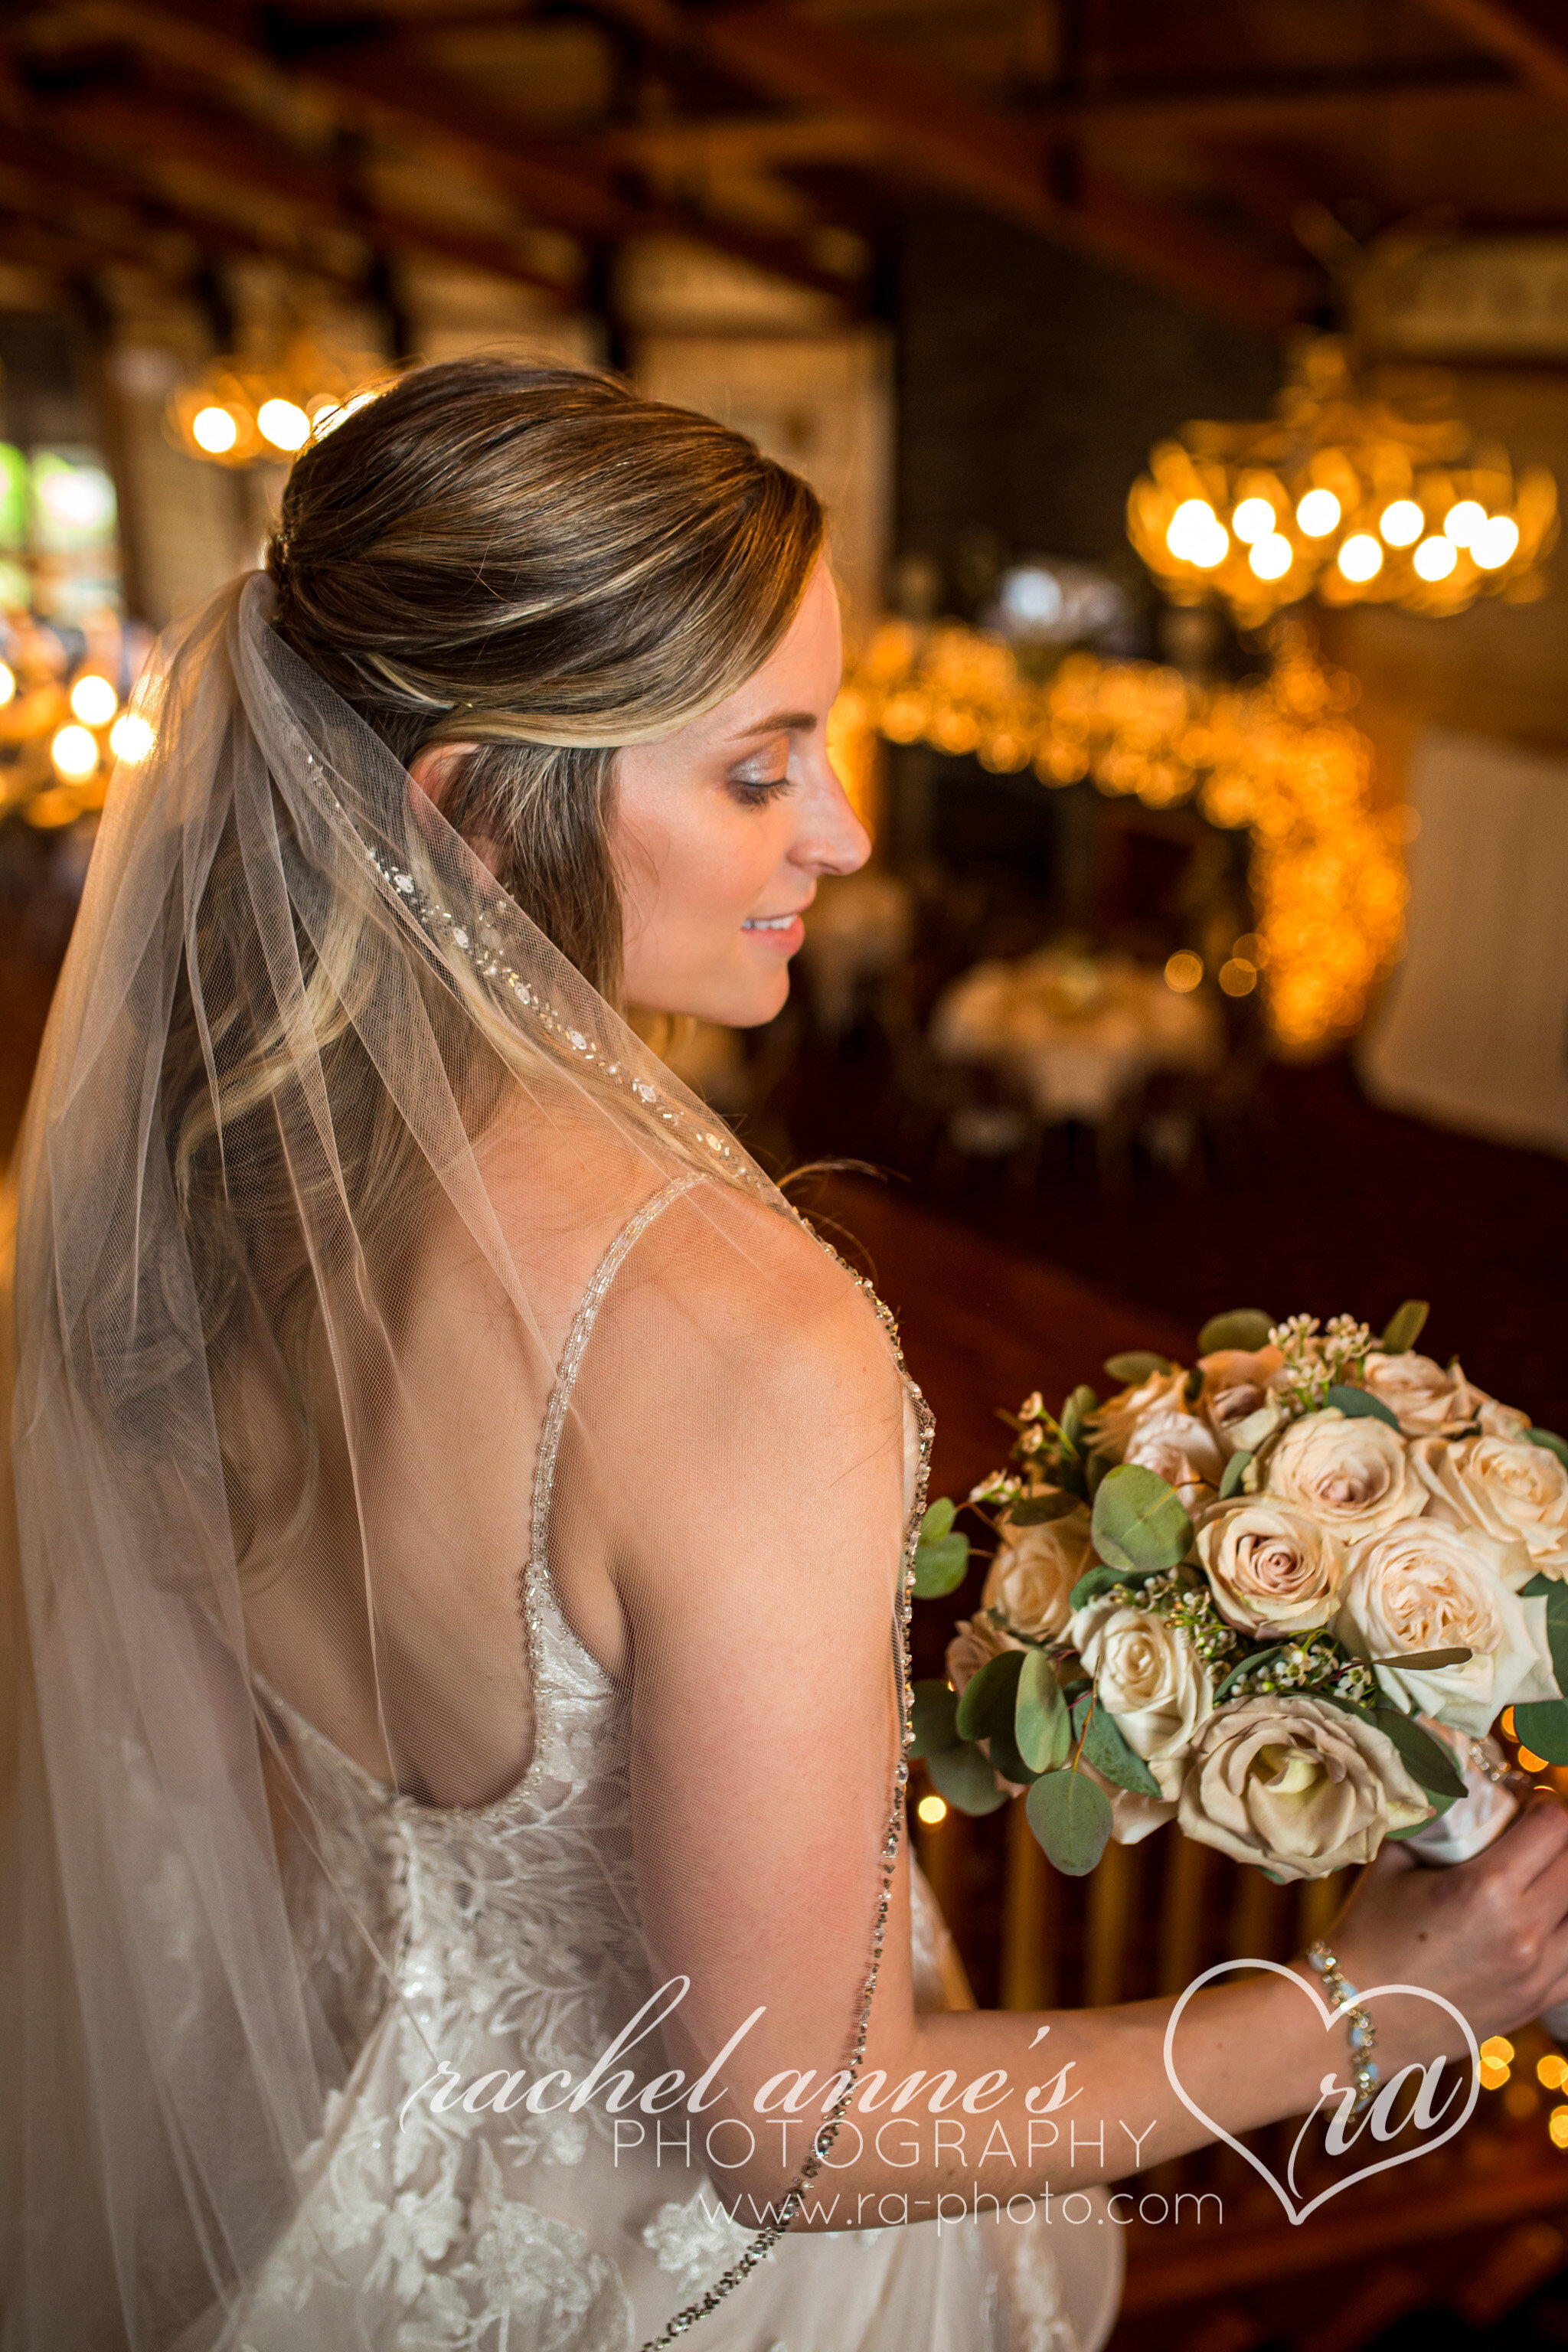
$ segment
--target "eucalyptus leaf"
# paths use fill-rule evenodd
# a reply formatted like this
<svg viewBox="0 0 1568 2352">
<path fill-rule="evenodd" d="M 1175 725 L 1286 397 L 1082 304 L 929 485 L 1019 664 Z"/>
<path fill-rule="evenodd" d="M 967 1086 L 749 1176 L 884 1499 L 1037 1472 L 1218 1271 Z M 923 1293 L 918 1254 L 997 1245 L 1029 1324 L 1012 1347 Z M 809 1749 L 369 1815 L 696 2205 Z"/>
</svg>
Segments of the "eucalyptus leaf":
<svg viewBox="0 0 1568 2352">
<path fill-rule="evenodd" d="M 1045 1524 L 1060 1518 L 1080 1507 L 1080 1497 L 1064 1490 L 1058 1489 L 1042 1496 L 1034 1496 L 1013 1505 L 1005 1516 L 1005 1525 L 1023 1528 Z"/>
<path fill-rule="evenodd" d="M 1099 1400 L 1095 1391 L 1086 1384 L 1079 1384 L 1065 1401 L 1060 1420 L 1064 1439 L 1075 1449 L 1079 1446 L 1086 1421 L 1099 1408 Z"/>
<path fill-rule="evenodd" d="M 1205 1376 L 1201 1369 L 1194 1366 L 1187 1374 L 1183 1385 L 1182 1395 L 1184 1404 L 1190 1410 L 1197 1404 L 1203 1395 L 1205 1385 Z"/>
<path fill-rule="evenodd" d="M 1174 1567 L 1184 1556 L 1193 1539 L 1192 1523 L 1176 1493 L 1167 1481 L 1142 1465 L 1121 1464 L 1107 1474 L 1095 1496 L 1092 1521 L 1093 1542 L 1100 1559 L 1112 1568 L 1161 1571 Z"/>
<path fill-rule="evenodd" d="M 1219 1500 L 1231 1499 L 1241 1488 L 1244 1475 L 1254 1456 L 1250 1451 L 1239 1450 L 1232 1454 L 1225 1468 L 1218 1491 Z"/>
<path fill-rule="evenodd" d="M 1392 1356 L 1411 1351 L 1426 1324 L 1429 1312 L 1428 1301 L 1412 1299 L 1405 1301 L 1389 1319 L 1379 1342 L 1380 1351 Z"/>
<path fill-rule="evenodd" d="M 1531 1426 L 1524 1433 L 1529 1442 L 1552 1453 L 1568 1467 L 1568 1442 L 1555 1433 Z"/>
<path fill-rule="evenodd" d="M 1521 1745 L 1550 1764 L 1568 1765 L 1568 1701 L 1557 1700 L 1515 1704 L 1513 1710 L 1515 1736 Z"/>
<path fill-rule="evenodd" d="M 1038 1777 L 1037 1769 L 1025 1759 L 1011 1730 L 999 1730 L 988 1735 L 986 1745 L 993 1768 L 1006 1780 L 1015 1786 L 1026 1785 Z"/>
<path fill-rule="evenodd" d="M 1083 1875 L 1093 1870 L 1103 1853 L 1112 1827 L 1112 1808 L 1103 1790 L 1086 1775 L 1076 1771 L 1058 1771 L 1045 1775 L 1030 1787 L 1025 1805 L 1029 1826 L 1053 1865 L 1067 1875 Z"/>
<path fill-rule="evenodd" d="M 1467 1794 L 1467 1786 L 1447 1748 L 1411 1717 L 1396 1708 L 1381 1704 L 1372 1710 L 1373 1723 L 1394 1745 L 1412 1777 L 1432 1799 L 1451 1802 Z"/>
<path fill-rule="evenodd" d="M 912 1758 L 928 1758 L 959 1746 L 961 1737 L 956 1727 L 957 1695 L 943 1679 L 925 1678 L 914 1683 L 911 1710 L 912 1740 L 910 1751 Z"/>
<path fill-rule="evenodd" d="M 1084 1466 L 1084 1470 L 1088 1498 L 1091 1503 L 1105 1477 L 1115 1465 L 1114 1456 L 1096 1448 L 1088 1454 Z"/>
<path fill-rule="evenodd" d="M 950 1535 L 956 1514 L 956 1506 L 950 1497 L 942 1497 L 931 1503 L 921 1522 L 921 1538 L 922 1541 L 939 1541 Z"/>
<path fill-rule="evenodd" d="M 1384 1402 L 1363 1388 L 1344 1384 L 1334 1384 L 1327 1390 L 1324 1401 L 1326 1408 L 1336 1409 L 1347 1418 L 1376 1418 L 1396 1430 L 1400 1427 L 1397 1416 Z"/>
<path fill-rule="evenodd" d="M 1568 1698 L 1568 1585 L 1538 1573 L 1522 1589 L 1522 1597 L 1544 1597 L 1546 1603 L 1545 1617 L 1551 1661 L 1560 1694 Z M 1552 1702 L 1536 1702 L 1544 1706 Z"/>
<path fill-rule="evenodd" d="M 1152 1350 L 1129 1350 L 1113 1355 L 1106 1360 L 1103 1368 L 1110 1377 L 1122 1386 L 1131 1387 L 1137 1386 L 1154 1374 L 1167 1373 L 1173 1368 L 1167 1358 Z"/>
<path fill-rule="evenodd" d="M 1068 1598 L 1069 1610 L 1078 1610 L 1118 1584 L 1137 1583 L 1146 1571 L 1129 1571 L 1098 1564 L 1085 1571 L 1072 1587 Z"/>
<path fill-rule="evenodd" d="M 1142 1795 L 1159 1798 L 1160 1787 L 1143 1759 L 1131 1748 L 1115 1717 L 1097 1700 L 1087 1709 L 1087 1724 L 1083 1730 L 1081 1754 L 1085 1759 L 1119 1786 Z"/>
<path fill-rule="evenodd" d="M 1000 1732 L 1011 1737 L 1018 1680 L 1026 1653 L 1010 1649 L 986 1661 L 971 1678 L 958 1702 L 955 1719 L 959 1738 L 971 1740 Z"/>
<path fill-rule="evenodd" d="M 1200 1356 L 1231 1350 L 1254 1352 L 1267 1346 L 1276 1319 L 1262 1310 L 1254 1308 L 1226 1311 L 1209 1319 L 1199 1333 L 1198 1349 Z"/>
<path fill-rule="evenodd" d="M 969 1568 L 970 1540 L 963 1534 L 949 1534 L 934 1541 L 922 1539 L 916 1547 L 914 1560 L 914 1593 L 921 1598 L 941 1598 L 954 1591 L 963 1582 Z"/>
<path fill-rule="evenodd" d="M 1072 1735 L 1071 1717 L 1048 1655 L 1037 1648 L 1026 1654 L 1016 1685 L 1013 1739 L 1023 1760 L 1035 1773 L 1055 1770 L 1066 1762 L 1070 1752 Z"/>
<path fill-rule="evenodd" d="M 983 1816 L 997 1810 L 1007 1801 L 1006 1792 L 999 1786 L 995 1771 L 979 1748 L 968 1743 L 927 1758 L 925 1768 L 934 1788 L 952 1808 L 970 1816 Z"/>
</svg>

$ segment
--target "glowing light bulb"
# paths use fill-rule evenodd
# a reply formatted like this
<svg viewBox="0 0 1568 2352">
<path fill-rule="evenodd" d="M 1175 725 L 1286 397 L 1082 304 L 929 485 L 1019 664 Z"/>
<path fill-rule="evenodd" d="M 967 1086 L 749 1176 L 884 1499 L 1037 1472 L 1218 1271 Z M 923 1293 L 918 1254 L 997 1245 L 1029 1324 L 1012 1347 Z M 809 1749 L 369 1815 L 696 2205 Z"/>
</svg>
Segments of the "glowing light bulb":
<svg viewBox="0 0 1568 2352">
<path fill-rule="evenodd" d="M 1477 530 L 1484 525 L 1487 519 L 1485 509 L 1474 499 L 1458 501 L 1447 514 L 1444 523 L 1445 535 L 1458 547 L 1470 547 Z"/>
<path fill-rule="evenodd" d="M 16 689 L 16 681 L 14 674 L 7 665 L 0 661 L 0 708 L 11 702 Z"/>
<path fill-rule="evenodd" d="M 237 420 L 226 407 L 211 404 L 198 411 L 192 423 L 191 431 L 199 446 L 209 455 L 221 456 L 235 447 L 239 434 Z"/>
<path fill-rule="evenodd" d="M 1445 536 L 1435 536 L 1425 539 L 1415 550 L 1413 559 L 1414 567 L 1418 576 L 1426 581 L 1434 583 L 1448 576 L 1455 569 L 1458 560 L 1458 551 L 1454 543 Z"/>
<path fill-rule="evenodd" d="M 1307 536 L 1314 538 L 1327 537 L 1337 526 L 1342 517 L 1341 502 L 1331 491 L 1321 488 L 1307 491 L 1298 505 L 1296 518 L 1299 526 Z"/>
<path fill-rule="evenodd" d="M 921 1798 L 917 1806 L 917 1814 L 921 1822 L 929 1826 L 937 1826 L 946 1818 L 948 1808 L 941 1795 L 928 1794 Z"/>
<path fill-rule="evenodd" d="M 1384 560 L 1382 548 L 1370 533 L 1359 532 L 1350 535 L 1340 550 L 1337 562 L 1340 571 L 1348 581 L 1358 583 L 1368 582 L 1381 571 Z"/>
<path fill-rule="evenodd" d="M 1568 2147 L 1568 2105 L 1560 2105 L 1552 2110 L 1548 2122 L 1549 2134 L 1553 2145 L 1560 2148 Z"/>
<path fill-rule="evenodd" d="M 154 731 L 146 719 L 134 713 L 128 712 L 121 715 L 110 730 L 110 746 L 116 758 L 128 766 L 139 765 L 145 760 L 155 740 Z"/>
<path fill-rule="evenodd" d="M 1289 571 L 1294 559 L 1290 542 L 1281 534 L 1273 532 L 1257 541 L 1251 548 L 1248 560 L 1250 569 L 1259 579 L 1270 581 L 1281 578 Z"/>
<path fill-rule="evenodd" d="M 98 765 L 99 747 L 94 736 L 82 725 L 65 725 L 55 734 L 50 748 L 52 762 L 60 776 L 69 781 L 81 781 L 91 775 Z"/>
<path fill-rule="evenodd" d="M 1537 2079 L 1547 2089 L 1560 2089 L 1568 2074 L 1568 2063 L 1560 2053 L 1552 2052 L 1538 2059 L 1536 2069 Z"/>
<path fill-rule="evenodd" d="M 292 402 L 276 397 L 264 402 L 258 412 L 258 425 L 264 436 L 277 448 L 291 453 L 302 447 L 310 434 L 310 423 L 304 410 Z"/>
<path fill-rule="evenodd" d="M 1420 537 L 1425 528 L 1425 518 L 1421 507 L 1412 499 L 1394 499 L 1384 509 L 1379 520 L 1379 529 L 1384 541 L 1391 546 L 1403 547 L 1414 544 Z"/>
<path fill-rule="evenodd" d="M 1165 983 L 1174 992 L 1184 994 L 1195 990 L 1203 979 L 1204 966 L 1201 958 L 1192 950 L 1178 950 L 1168 959 L 1164 968 Z"/>
<path fill-rule="evenodd" d="M 1268 500 L 1261 497 L 1249 497 L 1238 504 L 1233 516 L 1231 529 L 1237 540 L 1248 544 L 1262 541 L 1275 532 L 1277 519 L 1274 509 Z"/>
<path fill-rule="evenodd" d="M 106 726 L 113 717 L 118 707 L 118 697 L 113 687 L 106 677 L 93 673 L 85 673 L 78 677 L 71 688 L 69 697 L 70 708 L 76 718 L 89 729 Z"/>
<path fill-rule="evenodd" d="M 1470 543 L 1470 553 L 1477 565 L 1484 571 L 1497 571 L 1509 562 L 1518 548 L 1520 536 L 1517 525 L 1506 515 L 1489 517 L 1475 532 Z"/>
</svg>

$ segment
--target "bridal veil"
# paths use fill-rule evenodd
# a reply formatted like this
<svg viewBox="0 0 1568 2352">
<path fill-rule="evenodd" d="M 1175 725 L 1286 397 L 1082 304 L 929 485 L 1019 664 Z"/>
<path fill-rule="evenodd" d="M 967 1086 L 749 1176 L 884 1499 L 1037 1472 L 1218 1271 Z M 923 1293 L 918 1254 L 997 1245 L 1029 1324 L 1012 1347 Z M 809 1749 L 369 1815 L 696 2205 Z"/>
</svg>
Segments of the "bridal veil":
<svg viewBox="0 0 1568 2352">
<path fill-rule="evenodd" d="M 20 1625 L 5 1885 L 13 2021 L 5 2090 L 7 2352 L 240 2347 L 252 2284 L 297 2220 L 313 2155 L 355 2075 L 368 2016 L 407 2003 L 400 1911 L 367 1902 L 300 1755 L 314 1738 L 366 1789 L 458 1842 L 527 1780 L 539 1828 L 576 1768 L 539 1666 L 544 1586 L 627 1710 L 626 1853 L 579 1840 L 571 1863 L 584 1903 L 634 1887 L 633 1965 L 597 1988 L 612 2023 L 672 1984 L 679 2004 L 621 2057 L 617 2115 L 656 2118 L 707 2067 L 694 2157 L 664 2163 L 658 2193 L 679 2204 L 734 2160 L 702 2127 L 778 2101 L 777 2078 L 815 2075 L 807 2129 L 759 2132 L 738 2177 L 775 2199 L 775 2219 L 659 2287 L 671 2336 L 758 2260 L 831 2147 L 857 2067 L 883 1931 L 901 1783 L 903 1575 L 914 1494 L 898 1372 L 855 1407 L 879 1433 L 853 1470 L 868 1538 L 852 1562 L 821 1556 L 811 1482 L 847 1402 L 813 1376 L 823 1320 L 874 1310 L 808 1237 L 763 1174 L 521 910 L 375 734 L 272 627 L 274 584 L 253 573 L 166 636 L 138 693 L 154 748 L 115 780 L 49 1024 L 17 1161 L 13 1440 Z M 548 2225 L 591 2266 L 624 2228 L 591 2165 L 538 2171 Z M 585 1568 L 632 1549 L 642 1562 L 627 1643 L 594 1621 Z M 543 1950 L 536 1971 L 572 2080 L 593 2065 Z M 711 1723 L 746 1693 L 752 1737 L 715 1754 Z M 447 2055 L 426 2014 L 411 2029 L 437 2087 Z M 554 1491 L 546 1559 L 532 1559 L 542 1475 Z M 582 2111 L 602 2140 L 612 2129 L 602 2086 Z"/>
</svg>

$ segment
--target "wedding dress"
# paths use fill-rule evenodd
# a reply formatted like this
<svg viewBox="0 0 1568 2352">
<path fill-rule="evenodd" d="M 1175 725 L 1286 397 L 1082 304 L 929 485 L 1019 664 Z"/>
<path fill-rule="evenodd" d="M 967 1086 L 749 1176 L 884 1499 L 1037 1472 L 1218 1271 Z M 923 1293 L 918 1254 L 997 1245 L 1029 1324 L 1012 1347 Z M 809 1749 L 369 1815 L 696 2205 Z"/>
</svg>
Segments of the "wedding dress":
<svg viewBox="0 0 1568 2352">
<path fill-rule="evenodd" d="M 272 636 L 257 579 L 172 638 L 142 702 L 159 743 L 148 771 L 119 780 L 28 1114 L 17 1246 L 16 1521 L 30 1623 L 8 1885 L 19 1962 L 23 2063 L 6 2154 L 17 2212 L 5 2352 L 631 2352 L 683 2339 L 702 2352 L 1096 2352 L 1115 2316 L 1121 2244 L 1099 2190 L 1071 2221 L 1037 2210 L 790 2232 L 801 2204 L 832 2202 L 900 1847 L 910 1571 L 931 1429 L 884 1311 L 519 913 L 366 731 Z M 821 1891 L 735 1937 L 701 1890 L 743 1847 L 791 1703 L 755 1726 L 759 1755 L 685 1767 L 702 1737 L 700 1690 L 660 1714 L 690 1648 L 689 1610 L 723 1612 L 772 1540 L 723 1405 L 771 1351 L 793 1363 L 812 1444 L 815 1328 L 858 1316 L 886 1352 L 890 1440 L 864 1474 L 887 1502 L 851 1581 L 764 1585 L 784 1668 L 852 1692 L 835 1758 L 795 1754 L 783 1800 L 822 1820 Z M 638 1624 L 636 1671 L 609 1671 L 589 1645 L 578 1559 L 594 1556 L 619 1470 L 653 1434 L 670 1486 L 673 1570 L 669 1601 Z M 761 2077 L 808 2055 L 841 2084 L 814 2155 L 782 2125 L 771 2203 L 746 2226 L 720 2202 L 731 2158 L 704 2112 L 654 2096 L 695 2047 L 718 2114 L 751 2111 Z M 918 1872 L 911 1925 L 916 2002 L 942 2006 L 963 1971 Z M 214 1226 L 232 1215 L 245 1251 L 215 1269 L 189 1211 L 208 1166 Z M 170 1084 L 184 984 L 194 1008 L 185 1094 Z M 684 2023 L 659 2005 L 670 1984 L 691 1988 Z M 619 2067 L 617 2097 L 576 2096 Z"/>
</svg>

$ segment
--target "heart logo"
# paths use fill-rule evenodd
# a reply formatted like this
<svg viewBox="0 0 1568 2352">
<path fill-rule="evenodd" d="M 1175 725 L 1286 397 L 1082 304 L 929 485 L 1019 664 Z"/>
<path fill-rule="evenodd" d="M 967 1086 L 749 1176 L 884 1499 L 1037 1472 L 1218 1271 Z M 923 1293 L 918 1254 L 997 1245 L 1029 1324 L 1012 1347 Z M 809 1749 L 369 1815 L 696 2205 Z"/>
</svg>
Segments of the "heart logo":
<svg viewBox="0 0 1568 2352">
<path fill-rule="evenodd" d="M 1241 2156 L 1273 2190 L 1291 2222 L 1299 2226 L 1339 2191 L 1429 2152 L 1458 2134 L 1473 2112 L 1479 2094 L 1479 2051 L 1468 2020 L 1452 2002 L 1423 1987 L 1391 1983 L 1372 1988 L 1331 2009 L 1311 1983 L 1281 1963 L 1253 1958 L 1237 1958 L 1215 1964 L 1190 1982 L 1180 1996 L 1167 2023 L 1163 2049 L 1164 2071 L 1176 2095 L 1205 2129 Z M 1470 2058 L 1470 2095 L 1457 2116 L 1431 2139 L 1363 2167 L 1334 2182 L 1302 2205 L 1295 2200 L 1295 2167 L 1301 2142 L 1325 2100 L 1338 2095 L 1344 2109 L 1352 2085 L 1341 2085 L 1332 2074 L 1321 2077 L 1319 2101 L 1293 2141 L 1284 2186 L 1254 2151 L 1215 2122 L 1183 2087 L 1174 2067 L 1173 2041 L 1177 2025 L 1192 1996 L 1210 1980 L 1238 1969 L 1261 1969 L 1280 1975 L 1314 2003 L 1326 2032 L 1343 2021 L 1348 2008 L 1363 2008 L 1386 1994 L 1403 1994 L 1430 2002 L 1447 2012 L 1460 2026 Z M 1381 2086 L 1362 2120 L 1376 2140 L 1390 2139 L 1411 2120 L 1410 2113 L 1395 2123 L 1393 2111 L 1399 2087 L 1413 2075 L 1421 2079 L 1413 2114 L 1423 2116 L 1442 2061 L 1428 2069 L 1413 2063 Z M 1344 2119 L 1342 2113 L 1330 2127 L 1330 2147 Z"/>
</svg>

